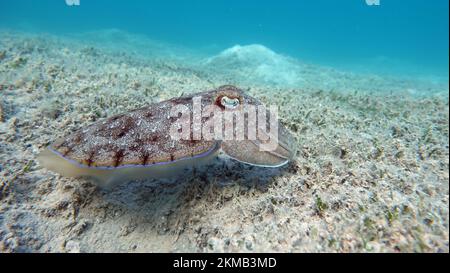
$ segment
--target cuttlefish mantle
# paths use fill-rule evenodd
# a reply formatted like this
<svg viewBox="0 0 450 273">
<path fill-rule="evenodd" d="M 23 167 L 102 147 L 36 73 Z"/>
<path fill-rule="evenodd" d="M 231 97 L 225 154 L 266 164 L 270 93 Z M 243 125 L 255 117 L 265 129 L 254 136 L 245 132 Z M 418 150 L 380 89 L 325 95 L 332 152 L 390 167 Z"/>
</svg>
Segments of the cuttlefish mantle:
<svg viewBox="0 0 450 273">
<path fill-rule="evenodd" d="M 210 106 L 219 111 L 235 110 L 249 105 L 258 106 L 263 105 L 257 100 L 247 95 L 241 90 L 233 86 L 223 86 L 214 90 L 168 100 L 102 120 L 79 130 L 63 138 L 57 140 L 40 153 L 38 159 L 42 166 L 68 177 L 90 177 L 100 186 L 107 186 L 135 179 L 156 178 L 164 178 L 182 172 L 191 167 L 204 165 L 210 162 L 221 151 L 231 158 L 244 163 L 264 167 L 279 167 L 288 163 L 295 156 L 295 141 L 291 134 L 279 123 L 278 128 L 277 146 L 271 150 L 263 150 L 260 146 L 264 141 L 249 139 L 194 139 L 190 133 L 190 138 L 176 139 L 173 132 L 173 123 L 177 121 L 179 116 L 173 116 L 173 107 L 181 105 L 184 110 L 195 114 L 195 107 L 192 103 L 193 98 L 201 97 L 201 108 Z M 203 125 L 212 118 L 203 116 L 197 120 Z"/>
</svg>

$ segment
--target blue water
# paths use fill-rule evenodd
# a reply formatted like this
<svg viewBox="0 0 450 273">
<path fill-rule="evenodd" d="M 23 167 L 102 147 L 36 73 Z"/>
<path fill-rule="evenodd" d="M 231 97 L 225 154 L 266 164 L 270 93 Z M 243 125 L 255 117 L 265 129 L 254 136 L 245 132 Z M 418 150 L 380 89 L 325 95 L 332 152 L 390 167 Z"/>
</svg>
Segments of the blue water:
<svg viewBox="0 0 450 273">
<path fill-rule="evenodd" d="M 449 0 L 380 0 L 380 6 L 368 6 L 365 0 L 294 0 L 276 1 L 254 0 L 129 0 L 125 1 L 113 0 L 81 0 L 80 6 L 68 6 L 64 0 L 0 0 L 0 28 L 40 31 L 61 34 L 114 28 L 133 33 L 143 34 L 152 39 L 156 39 L 200 50 L 206 50 L 216 53 L 235 44 L 262 44 L 277 52 L 295 57 L 303 61 L 353 70 L 374 71 L 382 73 L 434 75 L 448 77 L 449 41 Z"/>
</svg>

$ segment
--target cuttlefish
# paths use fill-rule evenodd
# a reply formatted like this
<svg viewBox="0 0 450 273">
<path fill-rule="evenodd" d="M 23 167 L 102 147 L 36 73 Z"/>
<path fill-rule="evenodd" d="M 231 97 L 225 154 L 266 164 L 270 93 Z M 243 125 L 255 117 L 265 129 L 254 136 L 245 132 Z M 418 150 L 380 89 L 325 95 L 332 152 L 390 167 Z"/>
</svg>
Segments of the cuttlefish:
<svg viewBox="0 0 450 273">
<path fill-rule="evenodd" d="M 196 106 L 192 104 L 193 98 L 201 98 L 200 106 L 204 108 L 211 105 L 218 112 L 234 111 L 250 106 L 263 106 L 260 101 L 246 94 L 240 89 L 233 86 L 223 86 L 214 90 L 171 99 L 102 120 L 95 123 L 57 140 L 40 153 L 38 159 L 41 165 L 64 176 L 71 177 L 89 177 L 100 186 L 104 187 L 130 180 L 152 178 L 164 178 L 196 166 L 207 164 L 221 152 L 232 159 L 251 165 L 263 167 L 280 167 L 292 160 L 295 154 L 295 142 L 293 137 L 286 128 L 279 124 L 277 130 L 271 133 L 263 130 L 258 130 L 258 137 L 264 131 L 265 140 L 249 139 L 247 132 L 244 139 L 218 139 L 192 138 L 193 132 L 189 133 L 187 138 L 178 139 L 174 137 L 173 124 L 181 119 L 181 112 L 174 116 L 173 111 L 175 106 L 185 109 L 192 116 L 186 120 L 194 120 L 193 112 Z M 261 145 L 266 142 L 274 132 L 278 133 L 276 145 L 273 149 L 261 149 Z M 203 115 L 196 120 L 202 125 L 211 120 L 212 116 Z M 187 129 L 193 129 L 194 125 Z M 248 115 L 244 117 L 248 120 Z"/>
</svg>

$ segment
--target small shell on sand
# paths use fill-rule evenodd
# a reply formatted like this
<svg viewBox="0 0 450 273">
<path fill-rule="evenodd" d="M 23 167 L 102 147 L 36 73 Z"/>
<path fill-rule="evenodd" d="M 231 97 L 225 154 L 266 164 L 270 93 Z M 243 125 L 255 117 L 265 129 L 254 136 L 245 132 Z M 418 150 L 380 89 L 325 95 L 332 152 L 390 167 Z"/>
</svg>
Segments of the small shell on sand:
<svg viewBox="0 0 450 273">
<path fill-rule="evenodd" d="M 0 51 L 0 61 L 1 61 L 6 58 L 6 51 Z"/>
<path fill-rule="evenodd" d="M 3 102 L 4 101 L 0 100 L 0 122 L 4 122 L 5 120 L 5 114 L 4 109 Z"/>
</svg>

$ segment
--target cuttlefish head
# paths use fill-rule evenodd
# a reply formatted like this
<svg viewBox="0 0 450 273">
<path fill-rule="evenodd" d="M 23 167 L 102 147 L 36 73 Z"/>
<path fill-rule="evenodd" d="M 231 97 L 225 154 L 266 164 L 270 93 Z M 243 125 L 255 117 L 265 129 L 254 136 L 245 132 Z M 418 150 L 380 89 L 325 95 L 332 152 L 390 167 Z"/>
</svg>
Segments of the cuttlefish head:
<svg viewBox="0 0 450 273">
<path fill-rule="evenodd" d="M 208 92 L 206 96 L 206 102 L 215 105 L 216 109 L 222 112 L 224 118 L 223 123 L 224 134 L 221 143 L 221 148 L 224 153 L 235 160 L 252 165 L 266 167 L 279 167 L 284 165 L 293 159 L 296 153 L 296 143 L 295 139 L 289 131 L 279 122 L 278 118 L 277 107 L 273 105 L 266 107 L 257 99 L 246 94 L 241 90 L 233 86 L 226 85 L 219 88 L 212 92 Z M 233 125 L 233 129 L 227 136 L 227 125 Z"/>
</svg>

